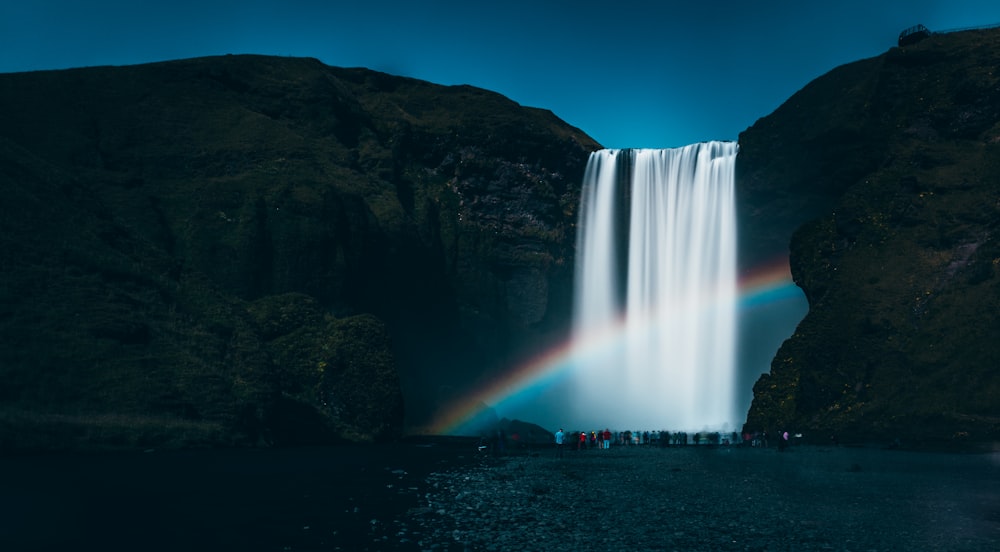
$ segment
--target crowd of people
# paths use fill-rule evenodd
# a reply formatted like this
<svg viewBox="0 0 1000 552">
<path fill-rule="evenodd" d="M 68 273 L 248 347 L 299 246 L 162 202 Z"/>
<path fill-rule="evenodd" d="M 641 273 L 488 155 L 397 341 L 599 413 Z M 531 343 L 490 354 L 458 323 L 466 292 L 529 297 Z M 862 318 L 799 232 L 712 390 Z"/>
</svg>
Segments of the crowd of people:
<svg viewBox="0 0 1000 552">
<path fill-rule="evenodd" d="M 554 435 L 554 440 L 557 450 L 557 455 L 561 457 L 565 450 L 581 451 L 586 450 L 607 450 L 613 447 L 663 447 L 697 445 L 739 446 L 757 448 L 765 448 L 774 445 L 767 432 L 712 432 L 708 431 L 692 433 L 682 432 L 635 430 L 613 431 L 609 429 L 585 431 L 577 430 L 569 431 L 559 428 Z M 498 430 L 493 436 L 481 438 L 480 451 L 502 453 L 509 447 L 511 438 L 517 445 L 518 435 L 508 437 L 502 430 Z M 786 431 L 781 431 L 775 441 L 779 451 L 785 450 L 790 444 L 790 434 Z"/>
<path fill-rule="evenodd" d="M 575 450 L 608 449 L 612 446 L 657 446 L 661 447 L 695 445 L 736 445 L 750 447 L 768 447 L 770 443 L 767 432 L 744 432 L 742 435 L 736 432 L 701 432 L 690 434 L 685 432 L 653 431 L 611 431 L 610 429 L 586 431 L 572 431 L 568 433 L 561 428 L 555 434 L 555 441 L 560 454 L 564 448 L 570 447 Z M 785 450 L 790 443 L 790 434 L 786 431 L 781 431 L 777 438 L 778 451 Z"/>
<path fill-rule="evenodd" d="M 691 434 L 683 432 L 629 430 L 619 431 L 613 431 L 609 429 L 587 431 L 573 431 L 567 432 L 560 428 L 556 433 L 556 443 L 562 441 L 563 445 L 577 450 L 594 449 L 608 449 L 614 446 L 657 446 L 702 445 L 706 444 L 719 445 L 744 444 L 751 446 L 764 446 L 763 441 L 753 442 L 748 439 L 741 439 L 740 435 L 735 432 L 730 433 L 716 432 L 702 432 Z"/>
</svg>

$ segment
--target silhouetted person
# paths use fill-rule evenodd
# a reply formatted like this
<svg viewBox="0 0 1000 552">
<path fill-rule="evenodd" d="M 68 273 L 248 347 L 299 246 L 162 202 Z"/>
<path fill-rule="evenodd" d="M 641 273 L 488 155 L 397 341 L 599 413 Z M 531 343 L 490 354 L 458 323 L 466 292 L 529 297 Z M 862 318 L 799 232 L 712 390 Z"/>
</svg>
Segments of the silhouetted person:
<svg viewBox="0 0 1000 552">
<path fill-rule="evenodd" d="M 557 452 L 557 457 L 561 459 L 563 455 L 564 433 L 562 427 L 555 433 L 555 441 Z"/>
</svg>

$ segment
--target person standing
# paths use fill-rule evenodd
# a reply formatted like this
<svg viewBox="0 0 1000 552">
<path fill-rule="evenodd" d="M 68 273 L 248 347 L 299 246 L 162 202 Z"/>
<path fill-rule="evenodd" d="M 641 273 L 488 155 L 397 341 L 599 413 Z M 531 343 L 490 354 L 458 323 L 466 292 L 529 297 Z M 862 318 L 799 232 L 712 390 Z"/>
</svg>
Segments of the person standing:
<svg viewBox="0 0 1000 552">
<path fill-rule="evenodd" d="M 563 456 L 563 447 L 564 439 L 565 435 L 561 427 L 555 434 L 555 442 L 557 450 L 557 457 L 561 459 Z"/>
</svg>

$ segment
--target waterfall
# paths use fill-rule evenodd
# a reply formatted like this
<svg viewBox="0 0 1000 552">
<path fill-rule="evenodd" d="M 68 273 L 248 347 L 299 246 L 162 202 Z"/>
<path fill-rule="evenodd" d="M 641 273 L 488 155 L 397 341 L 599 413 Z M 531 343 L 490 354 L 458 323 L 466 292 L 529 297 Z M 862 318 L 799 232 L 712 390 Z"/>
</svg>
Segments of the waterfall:
<svg viewBox="0 0 1000 552">
<path fill-rule="evenodd" d="M 673 149 L 602 150 L 592 153 L 584 176 L 578 232 L 574 312 L 574 344 L 588 353 L 577 355 L 568 393 L 572 393 L 573 419 L 584 427 L 685 431 L 714 430 L 738 430 L 734 393 L 737 290 L 734 173 L 737 144 L 733 142 L 709 142 Z M 594 343 L 604 343 L 603 347 L 586 347 Z"/>
</svg>

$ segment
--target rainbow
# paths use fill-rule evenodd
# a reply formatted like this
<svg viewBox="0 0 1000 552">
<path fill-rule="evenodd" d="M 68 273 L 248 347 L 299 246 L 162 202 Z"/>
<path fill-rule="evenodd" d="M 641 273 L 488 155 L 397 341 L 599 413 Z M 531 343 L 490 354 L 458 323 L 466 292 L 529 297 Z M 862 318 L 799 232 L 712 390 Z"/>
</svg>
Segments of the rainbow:
<svg viewBox="0 0 1000 552">
<path fill-rule="evenodd" d="M 478 386 L 462 398 L 448 405 L 425 431 L 430 434 L 443 435 L 454 434 L 486 405 L 496 408 L 511 407 L 535 398 L 544 390 L 560 379 L 568 375 L 574 363 L 574 358 L 595 355 L 621 345 L 622 326 L 618 325 L 599 335 L 591 336 L 584 345 L 575 344 L 568 340 L 553 347 L 499 376 Z M 757 266 L 739 279 L 739 304 L 741 309 L 747 310 L 801 296 L 801 292 L 792 280 L 787 258 L 781 258 Z"/>
<path fill-rule="evenodd" d="M 746 310 L 796 297 L 801 297 L 802 292 L 793 281 L 787 257 L 781 257 L 760 265 L 752 269 L 740 279 L 739 285 L 740 293 L 740 308 Z"/>
</svg>

